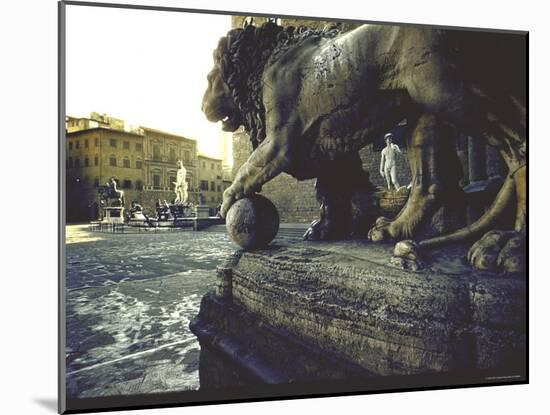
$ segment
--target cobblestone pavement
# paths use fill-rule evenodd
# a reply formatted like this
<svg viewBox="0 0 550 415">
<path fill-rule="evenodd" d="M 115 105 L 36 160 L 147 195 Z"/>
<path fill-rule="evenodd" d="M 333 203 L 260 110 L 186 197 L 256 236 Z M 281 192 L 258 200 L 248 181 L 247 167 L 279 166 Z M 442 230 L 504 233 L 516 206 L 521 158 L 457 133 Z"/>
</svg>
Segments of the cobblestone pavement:
<svg viewBox="0 0 550 415">
<path fill-rule="evenodd" d="M 176 232 L 129 234 L 89 234 L 84 225 L 66 227 L 66 323 L 67 334 L 66 349 L 67 395 L 71 398 L 177 391 L 197 389 L 199 385 L 198 370 L 199 344 L 188 328 L 189 322 L 198 311 L 200 300 L 207 291 L 213 288 L 215 276 L 214 268 L 237 248 L 222 232 Z"/>
</svg>

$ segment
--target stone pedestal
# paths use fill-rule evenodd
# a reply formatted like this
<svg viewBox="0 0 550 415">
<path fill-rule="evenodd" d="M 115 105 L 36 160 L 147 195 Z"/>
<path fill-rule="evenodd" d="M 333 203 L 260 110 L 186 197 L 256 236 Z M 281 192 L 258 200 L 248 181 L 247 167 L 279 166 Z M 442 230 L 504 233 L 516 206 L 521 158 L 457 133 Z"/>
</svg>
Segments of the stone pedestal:
<svg viewBox="0 0 550 415">
<path fill-rule="evenodd" d="M 103 222 L 107 223 L 120 224 L 124 223 L 124 207 L 104 207 L 103 209 L 104 215 Z"/>
<path fill-rule="evenodd" d="M 209 216 L 209 208 L 208 206 L 200 205 L 198 206 L 196 206 L 196 217 L 199 218 L 208 218 Z"/>
<path fill-rule="evenodd" d="M 204 296 L 199 313 L 190 326 L 201 343 L 200 375 L 202 388 L 309 381 L 365 378 L 405 375 L 447 374 L 459 371 L 479 376 L 466 382 L 482 381 L 480 374 L 507 373 L 524 377 L 526 358 L 526 279 L 524 275 L 502 275 L 474 271 L 463 259 L 469 247 L 451 247 L 432 252 L 424 272 L 410 272 L 391 267 L 388 263 L 394 246 L 357 241 L 273 244 L 264 250 L 240 253 L 242 256 L 219 268 L 217 293 Z"/>
</svg>

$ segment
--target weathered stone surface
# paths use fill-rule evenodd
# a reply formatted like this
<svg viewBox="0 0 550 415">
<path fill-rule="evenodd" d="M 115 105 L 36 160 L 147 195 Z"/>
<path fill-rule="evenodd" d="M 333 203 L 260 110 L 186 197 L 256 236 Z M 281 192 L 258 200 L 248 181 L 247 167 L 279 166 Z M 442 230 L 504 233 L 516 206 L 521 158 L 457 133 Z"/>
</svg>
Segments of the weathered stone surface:
<svg viewBox="0 0 550 415">
<path fill-rule="evenodd" d="M 264 247 L 272 241 L 276 235 L 279 228 L 279 216 L 277 210 L 270 200 L 258 194 L 242 199 L 235 203 L 229 211 L 226 218 L 226 225 L 230 238 L 240 246 L 246 249 L 254 249 Z"/>
<path fill-rule="evenodd" d="M 363 368 L 336 355 L 321 349 L 305 339 L 294 337 L 283 329 L 274 327 L 266 323 L 260 316 L 234 304 L 225 298 L 218 298 L 213 295 L 206 295 L 202 300 L 200 313 L 191 324 L 191 328 L 201 342 L 200 384 L 202 390 L 210 387 L 235 386 L 246 384 L 281 384 L 314 379 L 341 379 L 352 376 L 369 377 L 373 375 Z"/>
<path fill-rule="evenodd" d="M 469 369 L 511 368 L 521 370 L 525 362 L 526 324 L 525 276 L 473 271 L 465 260 L 466 246 L 433 252 L 433 258 L 421 272 L 409 272 L 388 266 L 393 246 L 356 241 L 324 243 L 300 243 L 292 245 L 273 245 L 264 250 L 244 253 L 237 264 L 232 267 L 232 301 L 223 314 L 204 299 L 196 324 L 207 326 L 223 315 L 234 323 L 217 324 L 215 331 L 218 340 L 234 335 L 242 342 L 246 325 L 246 339 L 241 346 L 246 352 L 262 356 L 261 362 L 269 361 L 272 367 L 301 367 L 301 353 L 296 352 L 291 364 L 278 361 L 280 347 L 276 348 L 264 343 L 265 335 L 258 327 L 268 327 L 284 334 L 289 342 L 305 342 L 311 349 L 364 369 L 366 373 L 378 375 L 416 374 Z M 243 313 L 256 320 L 256 326 L 243 323 Z M 313 372 L 307 374 L 315 379 L 327 378 Z M 340 372 L 335 377 L 346 375 Z"/>
</svg>

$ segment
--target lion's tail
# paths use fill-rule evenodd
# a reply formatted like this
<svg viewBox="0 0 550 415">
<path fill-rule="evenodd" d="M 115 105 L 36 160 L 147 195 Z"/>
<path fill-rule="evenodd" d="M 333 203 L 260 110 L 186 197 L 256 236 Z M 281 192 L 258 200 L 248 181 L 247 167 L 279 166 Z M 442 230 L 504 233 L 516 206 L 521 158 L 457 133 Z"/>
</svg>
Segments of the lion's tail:
<svg viewBox="0 0 550 415">
<path fill-rule="evenodd" d="M 492 204 L 490 208 L 474 223 L 447 235 L 440 236 L 420 241 L 419 245 L 424 248 L 430 248 L 447 244 L 465 241 L 480 237 L 491 229 L 494 228 L 505 212 L 511 207 L 515 200 L 515 183 L 513 177 L 508 176 Z"/>
</svg>

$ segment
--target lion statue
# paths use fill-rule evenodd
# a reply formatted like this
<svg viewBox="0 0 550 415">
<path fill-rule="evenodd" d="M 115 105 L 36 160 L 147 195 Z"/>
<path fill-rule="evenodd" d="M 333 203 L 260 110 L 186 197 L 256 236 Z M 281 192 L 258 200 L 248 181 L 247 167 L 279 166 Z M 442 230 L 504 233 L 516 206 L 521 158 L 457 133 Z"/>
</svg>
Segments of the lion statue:
<svg viewBox="0 0 550 415">
<path fill-rule="evenodd" d="M 317 178 L 316 188 L 322 216 L 312 224 L 305 237 L 309 239 L 343 238 L 357 231 L 358 216 L 369 225 L 368 238 L 373 241 L 407 241 L 396 254 L 415 258 L 416 250 L 452 242 L 476 240 L 467 257 L 475 268 L 521 272 L 525 266 L 526 199 L 526 38 L 520 34 L 447 30 L 416 26 L 364 25 L 342 34 L 334 26 L 320 30 L 279 26 L 271 21 L 259 27 L 251 25 L 230 31 L 221 39 L 214 53 L 214 67 L 208 75 L 208 87 L 202 102 L 202 110 L 210 122 L 222 121 L 223 131 L 235 131 L 242 124 L 250 136 L 254 150 L 239 170 L 232 184 L 224 193 L 221 215 L 225 215 L 235 201 L 259 191 L 264 184 L 283 171 L 299 179 Z M 434 230 L 433 222 L 465 201 L 459 184 L 460 166 L 456 152 L 455 137 L 458 131 L 495 147 L 507 165 L 509 173 L 490 208 L 474 223 L 466 227 L 437 227 L 439 235 L 426 233 L 427 226 Z M 412 128 L 407 153 L 412 174 L 412 186 L 405 206 L 394 219 L 376 218 L 376 211 L 368 201 L 374 189 L 362 167 L 357 151 L 404 119 Z M 513 223 L 505 223 L 512 208 L 515 212 Z"/>
</svg>

